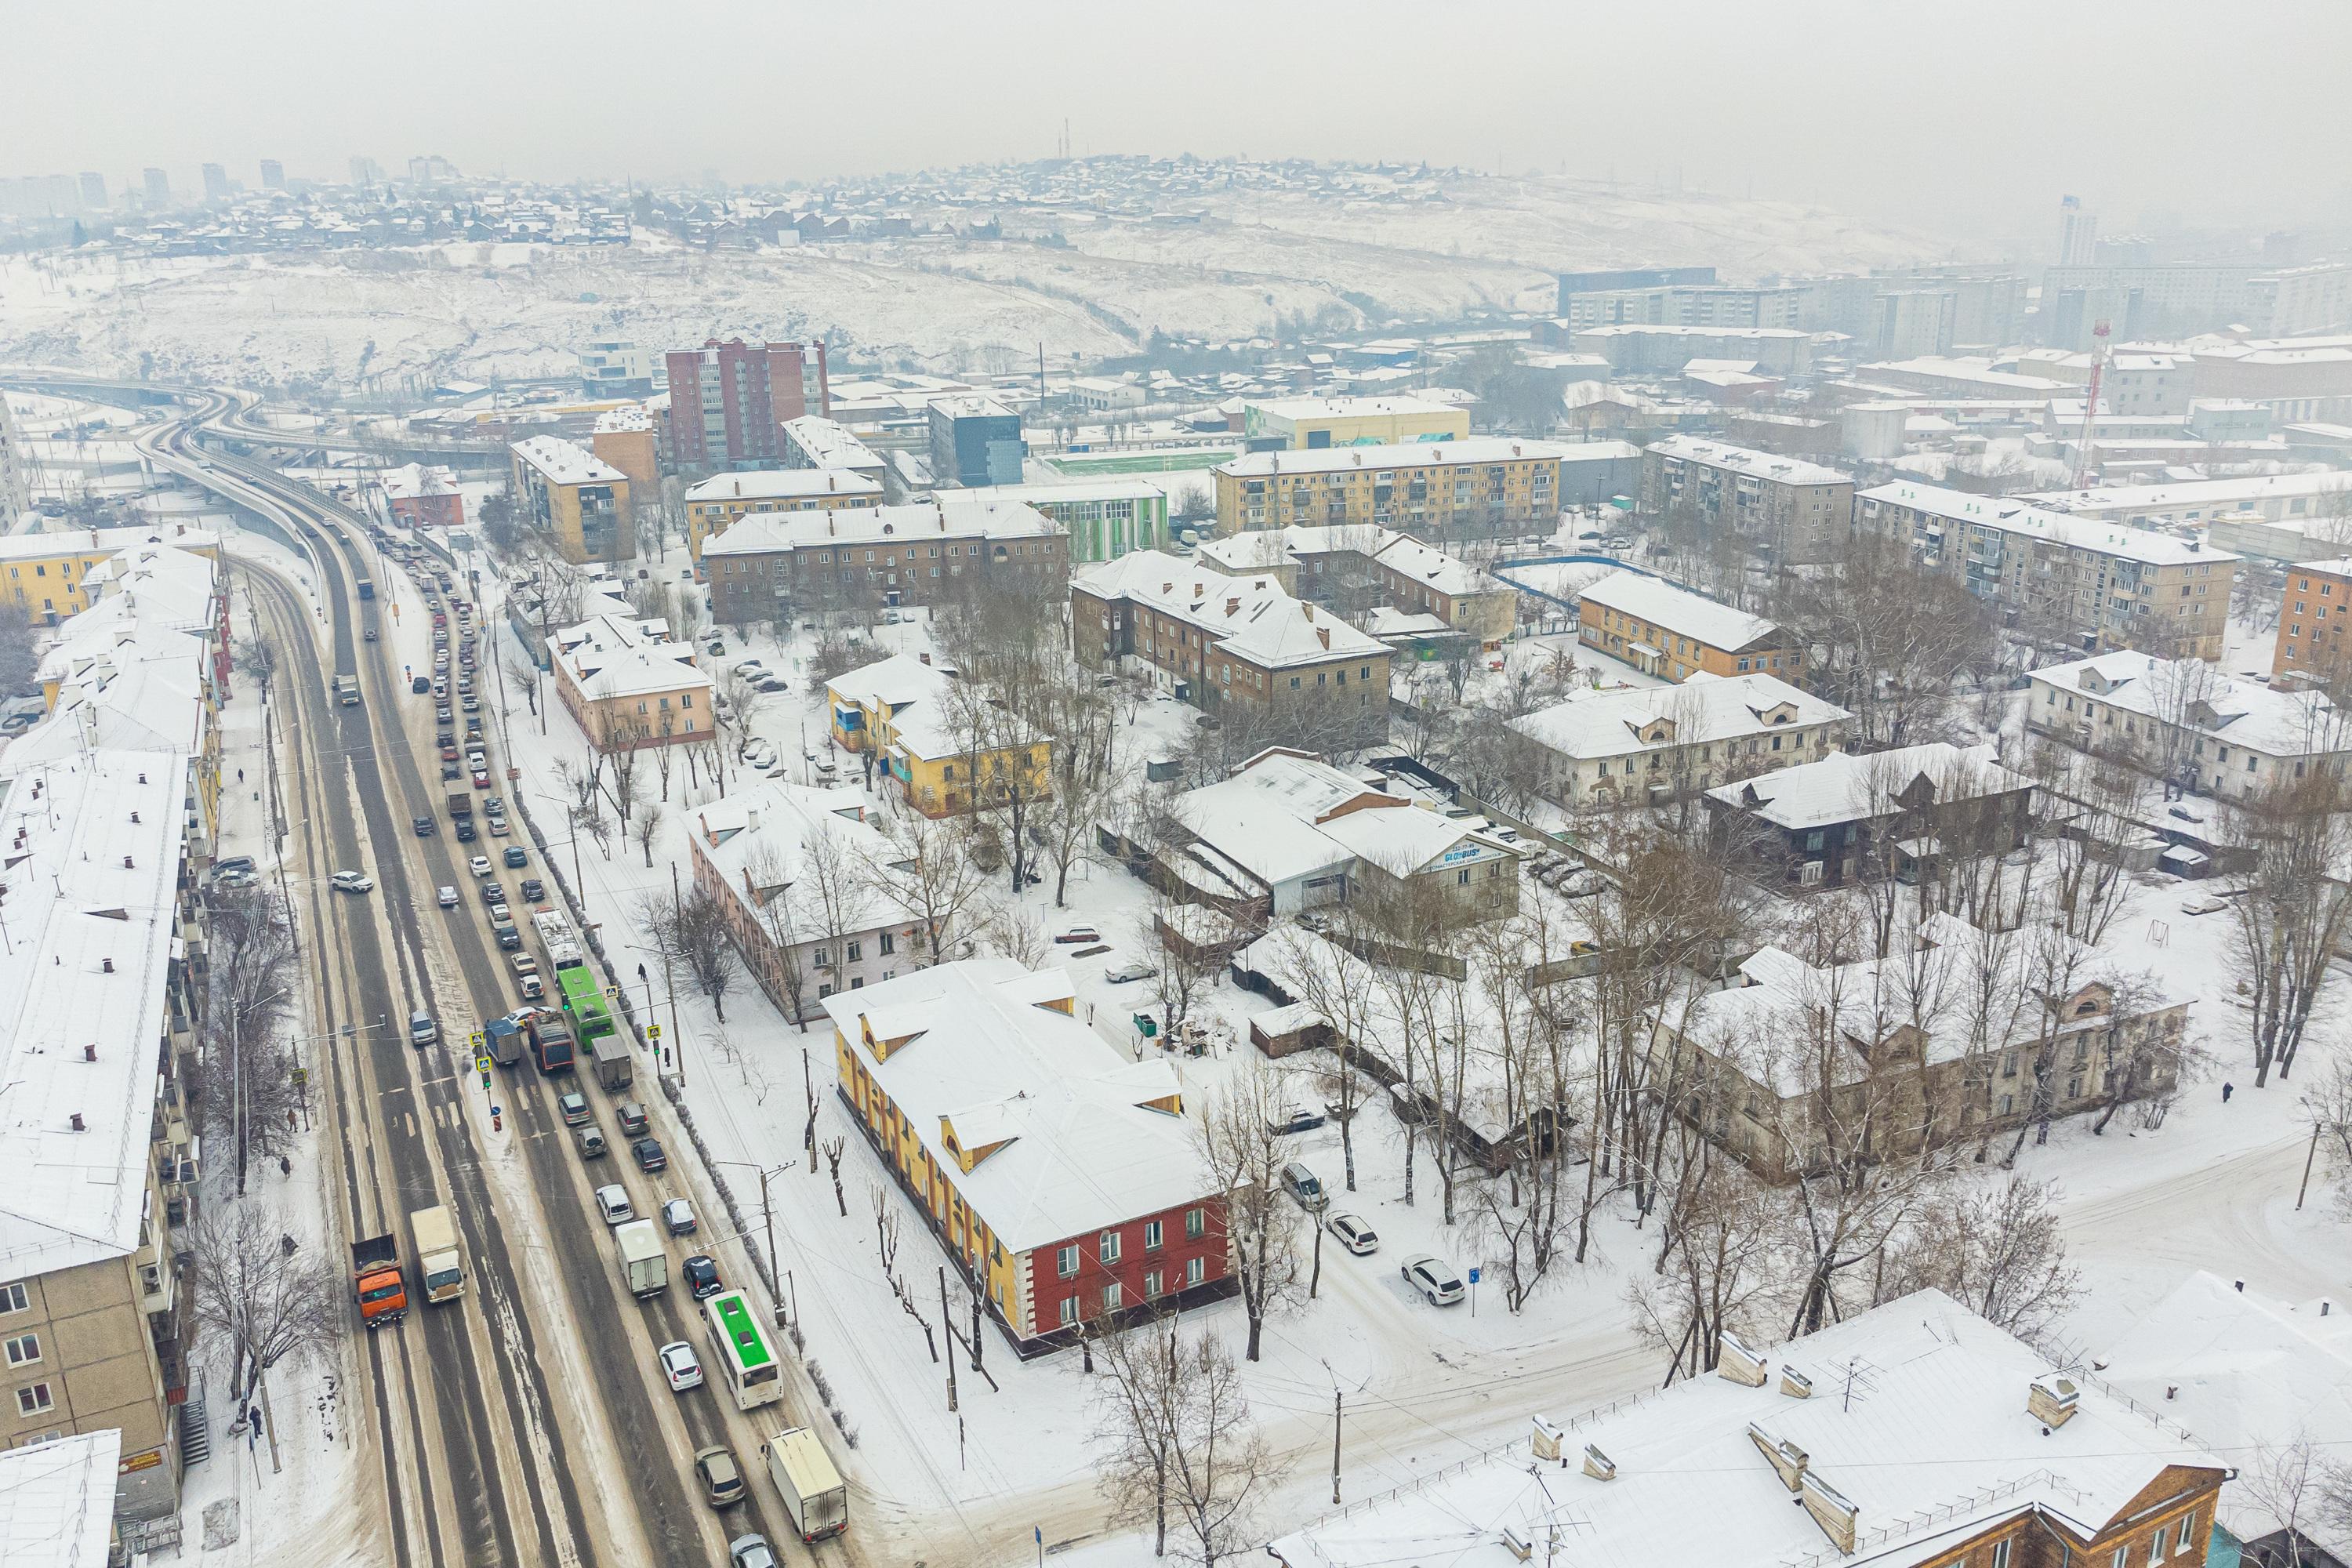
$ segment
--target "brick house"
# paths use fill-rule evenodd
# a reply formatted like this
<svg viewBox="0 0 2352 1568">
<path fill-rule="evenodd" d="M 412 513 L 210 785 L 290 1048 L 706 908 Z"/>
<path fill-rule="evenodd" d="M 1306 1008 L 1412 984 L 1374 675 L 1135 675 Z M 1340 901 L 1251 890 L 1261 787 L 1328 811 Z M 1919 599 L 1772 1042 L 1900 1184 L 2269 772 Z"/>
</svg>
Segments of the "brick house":
<svg viewBox="0 0 2352 1568">
<path fill-rule="evenodd" d="M 982 493 L 908 505 L 789 512 L 754 510 L 702 542 L 702 561 L 718 621 L 740 626 L 785 615 L 928 605 L 1000 582 L 1058 587 L 1068 577 L 1067 535 L 1034 508 Z"/>
</svg>

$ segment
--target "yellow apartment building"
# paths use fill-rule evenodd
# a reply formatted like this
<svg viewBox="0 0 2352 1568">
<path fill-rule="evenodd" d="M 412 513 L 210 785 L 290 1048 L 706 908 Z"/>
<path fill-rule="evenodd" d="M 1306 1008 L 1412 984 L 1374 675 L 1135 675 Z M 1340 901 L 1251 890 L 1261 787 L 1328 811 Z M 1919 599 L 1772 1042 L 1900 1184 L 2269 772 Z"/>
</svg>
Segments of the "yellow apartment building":
<svg viewBox="0 0 2352 1568">
<path fill-rule="evenodd" d="M 1276 528 L 1370 525 L 1421 535 L 1490 535 L 1538 525 L 1548 530 L 1558 523 L 1561 450 L 1555 444 L 1507 437 L 1477 438 L 1251 453 L 1213 468 L 1219 533 Z"/>
</svg>

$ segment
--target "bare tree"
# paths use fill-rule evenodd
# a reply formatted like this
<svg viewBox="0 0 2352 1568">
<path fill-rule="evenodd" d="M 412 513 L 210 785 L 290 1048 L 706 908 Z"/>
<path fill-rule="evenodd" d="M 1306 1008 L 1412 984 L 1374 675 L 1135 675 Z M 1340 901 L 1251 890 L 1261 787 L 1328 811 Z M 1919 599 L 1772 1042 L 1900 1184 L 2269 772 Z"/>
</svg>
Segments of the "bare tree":
<svg viewBox="0 0 2352 1568">
<path fill-rule="evenodd" d="M 1196 1126 L 1196 1144 L 1213 1188 L 1224 1197 L 1211 1212 L 1222 1217 L 1228 1258 L 1235 1275 L 1249 1327 L 1246 1360 L 1258 1361 L 1265 1320 L 1288 1301 L 1297 1289 L 1297 1211 L 1280 1189 L 1279 1174 L 1288 1156 L 1279 1130 L 1288 1108 L 1282 1074 L 1254 1054 L 1238 1063 L 1208 1101 Z"/>
<path fill-rule="evenodd" d="M 646 867 L 650 869 L 654 866 L 653 847 L 659 836 L 665 817 L 663 806 L 659 803 L 648 801 L 639 804 L 631 825 L 631 832 L 644 854 Z"/>
<path fill-rule="evenodd" d="M 650 896 L 640 904 L 637 921 L 638 931 L 665 960 L 682 965 L 712 1005 L 717 1018 L 724 1023 L 724 998 L 741 972 L 725 910 L 714 896 L 698 885 L 682 898 Z"/>
<path fill-rule="evenodd" d="M 1766 1339 L 1780 1326 L 1768 1317 L 1781 1284 L 1778 1265 L 1786 1220 L 1784 1208 L 1737 1165 L 1701 1159 L 1693 1162 L 1693 1181 L 1677 1184 L 1666 1217 L 1669 1240 L 1650 1277 L 1629 1277 L 1626 1292 L 1638 1334 L 1667 1355 L 1665 1384 L 1714 1370 L 1724 1331 Z"/>
<path fill-rule="evenodd" d="M 1239 1368 L 1221 1335 L 1204 1329 L 1177 1345 L 1173 1361 L 1176 1372 L 1169 1469 L 1171 1499 L 1186 1533 L 1179 1554 L 1204 1568 L 1210 1568 L 1249 1551 L 1258 1511 L 1281 1479 L 1286 1467 L 1253 1419 Z"/>
<path fill-rule="evenodd" d="M 0 697 L 13 696 L 26 689 L 31 684 L 40 658 L 26 604 L 0 603 Z M 251 641 L 240 646 L 241 655 Z M 271 668 L 275 668 L 273 647 Z M 267 678 L 262 678 L 266 694 Z"/>
<path fill-rule="evenodd" d="M 981 890 L 985 875 L 962 849 L 958 828 L 910 810 L 889 824 L 885 832 L 886 844 L 867 856 L 860 872 L 872 889 L 920 925 L 924 951 L 920 956 L 925 965 L 943 962 L 964 914 Z"/>
<path fill-rule="evenodd" d="M 332 1260 L 285 1245 L 289 1235 L 284 1217 L 257 1200 L 220 1211 L 205 1210 L 193 1226 L 190 1248 L 194 1258 L 194 1311 L 201 1329 L 224 1340 L 230 1352 L 230 1382 L 234 1403 L 248 1399 L 264 1373 L 281 1361 L 327 1352 L 342 1332 L 345 1284 Z"/>
<path fill-rule="evenodd" d="M 2244 803 L 2235 814 L 2240 838 L 2251 852 L 2244 869 L 2233 876 L 2234 941 L 2231 952 L 2231 974 L 2249 1001 L 2257 1087 L 2265 1087 L 2274 1066 L 2283 1079 L 2290 1074 L 2307 1026 L 2319 1006 L 2332 956 L 2352 935 L 2352 884 L 2343 871 L 2352 861 L 2352 815 L 2346 814 L 2342 779 L 2323 768 L 2304 778 L 2283 783 Z"/>
<path fill-rule="evenodd" d="M 238 1193 L 245 1192 L 249 1158 L 257 1154 L 267 1162 L 291 1144 L 288 1113 L 301 1103 L 292 1050 L 279 1037 L 279 1027 L 292 1010 L 293 931 L 286 908 L 274 893 L 258 887 L 214 890 L 211 900 L 204 1028 L 208 1039 L 201 1105 L 210 1129 L 230 1140 L 236 1153 Z"/>
<path fill-rule="evenodd" d="M 2067 1262 L 2056 1184 L 2013 1176 L 1997 1184 L 1961 1182 L 1936 1194 L 1923 1206 L 1889 1267 L 1890 1280 L 1880 1290 L 1885 1300 L 1925 1286 L 1941 1289 L 1983 1318 L 2031 1344 L 2049 1334 L 2073 1308 L 2080 1294 L 2080 1273 Z"/>
<path fill-rule="evenodd" d="M 1092 1389 L 1098 1488 L 1108 1500 L 1111 1521 L 1129 1525 L 1151 1524 L 1155 1556 L 1166 1554 L 1171 1498 L 1171 1477 L 1182 1375 L 1177 1363 L 1181 1352 L 1172 1319 L 1154 1315 L 1121 1327 L 1106 1323 L 1089 1336 L 1098 1376 Z"/>
</svg>

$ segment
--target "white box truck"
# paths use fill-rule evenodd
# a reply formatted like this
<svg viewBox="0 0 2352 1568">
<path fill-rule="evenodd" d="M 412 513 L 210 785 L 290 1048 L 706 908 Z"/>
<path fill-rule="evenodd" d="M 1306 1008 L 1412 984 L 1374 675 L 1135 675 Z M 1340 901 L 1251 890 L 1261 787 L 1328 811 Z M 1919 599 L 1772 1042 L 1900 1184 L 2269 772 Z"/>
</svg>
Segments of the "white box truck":
<svg viewBox="0 0 2352 1568">
<path fill-rule="evenodd" d="M 626 1284 L 633 1294 L 643 1299 L 665 1291 L 668 1283 L 667 1255 L 655 1220 L 639 1218 L 614 1227 L 615 1247 Z"/>
<path fill-rule="evenodd" d="M 806 1427 L 793 1427 L 780 1433 L 767 1443 L 767 1460 L 770 1477 L 783 1500 L 789 1518 L 806 1543 L 845 1532 L 847 1520 L 845 1484 L 816 1435 Z"/>
<path fill-rule="evenodd" d="M 411 1213 L 411 1224 L 418 1271 L 423 1280 L 425 1300 L 435 1304 L 457 1299 L 465 1292 L 465 1281 L 453 1217 L 447 1207 L 438 1205 Z"/>
</svg>

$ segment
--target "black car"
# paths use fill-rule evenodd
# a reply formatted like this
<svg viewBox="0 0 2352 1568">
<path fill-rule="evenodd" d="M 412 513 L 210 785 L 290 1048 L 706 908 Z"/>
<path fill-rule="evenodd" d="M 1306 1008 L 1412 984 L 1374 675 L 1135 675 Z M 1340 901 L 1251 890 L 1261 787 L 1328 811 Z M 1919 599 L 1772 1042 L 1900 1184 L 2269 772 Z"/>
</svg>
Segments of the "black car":
<svg viewBox="0 0 2352 1568">
<path fill-rule="evenodd" d="M 705 1300 L 720 1292 L 723 1289 L 714 1259 L 707 1255 L 693 1255 L 683 1260 L 682 1273 L 693 1300 Z"/>
<path fill-rule="evenodd" d="M 427 837 L 434 836 L 437 830 L 436 819 L 428 816 L 420 816 L 412 819 L 415 832 L 417 837 Z"/>
<path fill-rule="evenodd" d="M 412 694 L 426 694 L 431 689 L 431 682 L 428 677 L 418 675 L 412 678 Z"/>
<path fill-rule="evenodd" d="M 460 818 L 456 826 L 454 835 L 458 842 L 467 843 L 475 841 L 478 837 L 470 818 Z"/>
<path fill-rule="evenodd" d="M 633 1152 L 642 1171 L 651 1172 L 665 1169 L 667 1163 L 666 1153 L 656 1138 L 646 1136 L 637 1139 L 632 1145 Z"/>
<path fill-rule="evenodd" d="M 453 731 L 447 729 L 442 729 L 436 731 L 436 743 L 437 748 L 446 749 L 455 745 L 455 736 Z"/>
<path fill-rule="evenodd" d="M 507 902 L 503 889 L 499 883 L 493 880 L 487 880 L 480 884 L 480 890 L 485 906 L 499 904 Z"/>
<path fill-rule="evenodd" d="M 451 763 L 444 763 L 441 766 L 441 777 L 444 782 L 455 781 L 463 778 L 462 770 L 456 764 Z"/>
<path fill-rule="evenodd" d="M 526 901 L 534 902 L 541 900 L 545 898 L 545 887 L 541 879 L 533 878 L 524 879 L 520 885 L 520 895 Z"/>
<path fill-rule="evenodd" d="M 519 929 L 511 924 L 495 929 L 496 944 L 502 950 L 520 950 L 522 945 L 522 939 Z"/>
</svg>

